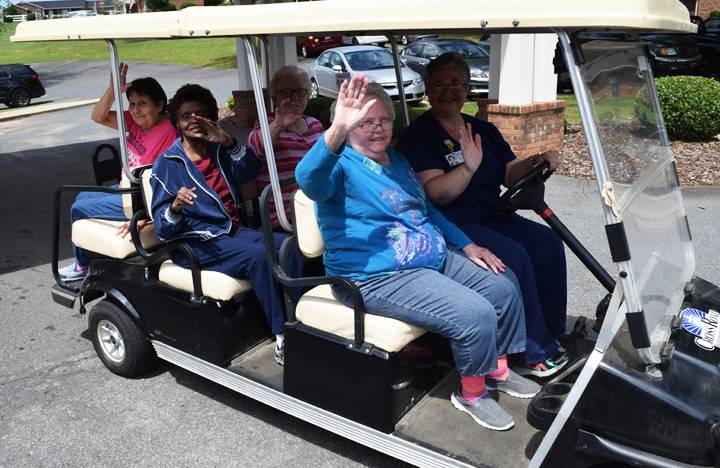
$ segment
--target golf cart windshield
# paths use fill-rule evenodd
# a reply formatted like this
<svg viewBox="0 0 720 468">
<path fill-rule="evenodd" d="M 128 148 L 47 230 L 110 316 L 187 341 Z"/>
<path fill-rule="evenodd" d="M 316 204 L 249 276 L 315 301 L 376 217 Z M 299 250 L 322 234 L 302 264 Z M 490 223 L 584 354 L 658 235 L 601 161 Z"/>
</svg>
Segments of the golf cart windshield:
<svg viewBox="0 0 720 468">
<path fill-rule="evenodd" d="M 644 313 L 650 347 L 640 350 L 641 356 L 646 362 L 659 362 L 660 349 L 669 337 L 671 319 L 678 311 L 684 296 L 684 285 L 693 275 L 695 266 L 694 255 L 675 168 L 663 120 L 660 112 L 644 42 L 592 40 L 581 45 L 585 61 L 581 68 L 582 77 L 592 102 L 593 115 L 597 125 L 601 158 L 607 172 L 608 181 L 602 191 L 604 203 L 611 208 L 616 218 L 623 221 L 629 246 L 631 271 L 627 272 L 634 290 L 625 291 L 629 309 L 633 311 L 633 301 Z"/>
</svg>

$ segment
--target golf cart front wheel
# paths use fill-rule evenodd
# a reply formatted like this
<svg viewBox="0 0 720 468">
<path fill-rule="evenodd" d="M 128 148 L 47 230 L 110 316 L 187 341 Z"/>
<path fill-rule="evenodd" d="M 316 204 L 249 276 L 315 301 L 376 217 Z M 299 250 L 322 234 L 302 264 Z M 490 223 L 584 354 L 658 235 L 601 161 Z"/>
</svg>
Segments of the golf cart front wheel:
<svg viewBox="0 0 720 468">
<path fill-rule="evenodd" d="M 96 353 L 108 369 L 114 373 L 126 377 L 130 377 L 140 374 L 154 365 L 158 359 L 150 343 L 142 332 L 121 308 L 114 303 L 106 299 L 94 306 L 89 315 L 89 328 Z"/>
</svg>

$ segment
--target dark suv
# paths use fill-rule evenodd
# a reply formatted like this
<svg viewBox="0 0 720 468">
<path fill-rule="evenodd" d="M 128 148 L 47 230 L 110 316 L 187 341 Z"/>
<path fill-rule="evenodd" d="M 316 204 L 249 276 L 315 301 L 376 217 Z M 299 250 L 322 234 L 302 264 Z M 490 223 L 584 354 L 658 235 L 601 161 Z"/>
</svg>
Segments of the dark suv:
<svg viewBox="0 0 720 468">
<path fill-rule="evenodd" d="M 0 102 L 4 102 L 9 107 L 21 107 L 29 105 L 31 99 L 43 96 L 45 94 L 45 90 L 40 81 L 38 74 L 28 65 L 16 64 L 9 64 L 7 65 L 0 65 Z"/>
</svg>

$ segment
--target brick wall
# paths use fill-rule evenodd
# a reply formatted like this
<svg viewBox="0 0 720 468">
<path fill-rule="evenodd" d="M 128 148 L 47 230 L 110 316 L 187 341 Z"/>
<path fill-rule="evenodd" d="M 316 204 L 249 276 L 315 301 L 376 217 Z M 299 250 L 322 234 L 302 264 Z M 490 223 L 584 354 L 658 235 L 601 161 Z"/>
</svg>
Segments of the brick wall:
<svg viewBox="0 0 720 468">
<path fill-rule="evenodd" d="M 503 105 L 493 101 L 482 99 L 478 102 L 479 110 L 478 117 L 496 125 L 518 158 L 525 158 L 545 151 L 562 149 L 564 130 L 564 117 L 565 101 L 559 101 L 536 103 L 525 105 Z"/>
<path fill-rule="evenodd" d="M 703 19 L 707 19 L 711 11 L 720 11 L 720 0 L 698 0 L 698 16 L 702 17 Z"/>
</svg>

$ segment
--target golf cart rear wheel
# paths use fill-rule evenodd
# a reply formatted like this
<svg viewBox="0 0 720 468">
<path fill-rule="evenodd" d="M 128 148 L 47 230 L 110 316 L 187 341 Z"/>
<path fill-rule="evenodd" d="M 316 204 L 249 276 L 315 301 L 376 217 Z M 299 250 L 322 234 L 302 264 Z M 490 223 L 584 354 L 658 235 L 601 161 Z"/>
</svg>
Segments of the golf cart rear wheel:
<svg viewBox="0 0 720 468">
<path fill-rule="evenodd" d="M 131 377 L 141 373 L 153 366 L 158 359 L 150 343 L 142 332 L 128 316 L 126 312 L 114 303 L 106 299 L 95 305 L 89 315 L 89 328 L 96 353 L 108 369 L 114 373 L 126 377 Z"/>
<path fill-rule="evenodd" d="M 24 107 L 29 105 L 31 99 L 29 91 L 23 88 L 15 89 L 10 95 L 7 104 L 10 107 Z"/>
</svg>

